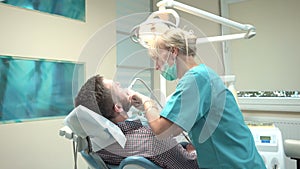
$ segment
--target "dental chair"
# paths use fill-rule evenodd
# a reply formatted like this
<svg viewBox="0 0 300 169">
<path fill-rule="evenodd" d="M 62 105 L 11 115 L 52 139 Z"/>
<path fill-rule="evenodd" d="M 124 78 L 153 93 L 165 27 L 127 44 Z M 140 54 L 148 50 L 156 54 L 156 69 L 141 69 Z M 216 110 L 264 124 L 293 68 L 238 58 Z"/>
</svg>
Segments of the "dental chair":
<svg viewBox="0 0 300 169">
<path fill-rule="evenodd" d="M 77 153 L 80 153 L 83 158 L 87 163 L 90 169 L 155 169 L 161 169 L 161 168 L 149 160 L 143 157 L 139 156 L 134 156 L 126 157 L 118 166 L 106 164 L 102 159 L 96 152 L 116 142 L 124 148 L 126 142 L 126 138 L 125 136 L 118 126 L 102 116 L 92 111 L 85 107 L 80 105 L 72 110 L 68 116 L 64 120 L 65 126 L 59 130 L 59 135 L 73 141 L 73 151 L 74 155 L 75 169 L 77 168 Z"/>
<path fill-rule="evenodd" d="M 296 163 L 297 169 L 300 169 L 300 140 L 287 139 L 285 140 L 284 141 L 284 149 L 286 156 L 292 158 L 290 159 L 296 160 Z"/>
</svg>

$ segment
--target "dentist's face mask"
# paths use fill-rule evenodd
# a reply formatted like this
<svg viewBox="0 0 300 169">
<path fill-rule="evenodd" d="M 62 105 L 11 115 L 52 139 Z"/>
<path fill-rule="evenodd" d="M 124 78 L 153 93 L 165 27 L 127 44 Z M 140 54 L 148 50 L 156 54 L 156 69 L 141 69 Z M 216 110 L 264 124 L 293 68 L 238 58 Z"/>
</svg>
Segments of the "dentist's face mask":
<svg viewBox="0 0 300 169">
<path fill-rule="evenodd" d="M 174 59 L 174 64 L 171 66 L 169 66 L 168 61 L 170 57 L 171 53 L 170 51 L 168 57 L 163 66 L 163 71 L 162 69 L 161 75 L 167 80 L 172 81 L 177 79 L 177 72 L 176 63 L 176 59 Z"/>
</svg>

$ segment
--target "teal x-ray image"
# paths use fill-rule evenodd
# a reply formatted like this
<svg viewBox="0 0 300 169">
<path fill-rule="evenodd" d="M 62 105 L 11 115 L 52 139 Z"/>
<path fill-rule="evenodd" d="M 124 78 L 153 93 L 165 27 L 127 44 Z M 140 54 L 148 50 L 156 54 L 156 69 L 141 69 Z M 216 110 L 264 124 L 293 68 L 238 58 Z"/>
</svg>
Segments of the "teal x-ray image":
<svg viewBox="0 0 300 169">
<path fill-rule="evenodd" d="M 67 115 L 74 107 L 73 101 L 80 88 L 84 82 L 85 74 L 85 68 L 83 63 L 76 63 L 70 62 L 35 59 L 29 59 L 7 56 L 0 56 L 0 121 L 4 123 L 7 122 L 21 122 L 25 120 L 29 120 L 36 119 Z"/>
<path fill-rule="evenodd" d="M 14 6 L 28 9 L 32 10 L 36 10 L 47 13 L 59 15 L 70 18 L 82 21 L 85 21 L 85 0 L 2 0 L 0 2 Z"/>
</svg>

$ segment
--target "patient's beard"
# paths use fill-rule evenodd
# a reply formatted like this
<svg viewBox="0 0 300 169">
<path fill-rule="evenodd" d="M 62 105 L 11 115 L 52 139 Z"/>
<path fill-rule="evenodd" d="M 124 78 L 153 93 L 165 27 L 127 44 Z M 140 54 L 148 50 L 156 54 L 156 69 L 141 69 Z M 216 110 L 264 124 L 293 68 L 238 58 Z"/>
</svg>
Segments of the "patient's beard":
<svg viewBox="0 0 300 169">
<path fill-rule="evenodd" d="M 127 100 L 120 100 L 120 101 L 122 105 L 123 110 L 126 112 L 128 112 L 131 107 L 131 103 Z"/>
</svg>

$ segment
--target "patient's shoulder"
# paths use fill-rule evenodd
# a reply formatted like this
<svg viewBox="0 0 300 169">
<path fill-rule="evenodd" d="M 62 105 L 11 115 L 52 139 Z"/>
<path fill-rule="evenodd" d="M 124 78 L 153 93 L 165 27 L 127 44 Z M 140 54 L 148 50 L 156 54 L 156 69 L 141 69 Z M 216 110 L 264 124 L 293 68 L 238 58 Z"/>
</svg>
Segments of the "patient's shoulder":
<svg viewBox="0 0 300 169">
<path fill-rule="evenodd" d="M 124 134 L 126 134 L 126 133 L 131 131 L 138 130 L 141 128 L 143 128 L 143 126 L 140 120 L 129 121 L 125 120 L 127 121 L 119 122 L 118 121 L 117 126 L 121 129 Z"/>
</svg>

